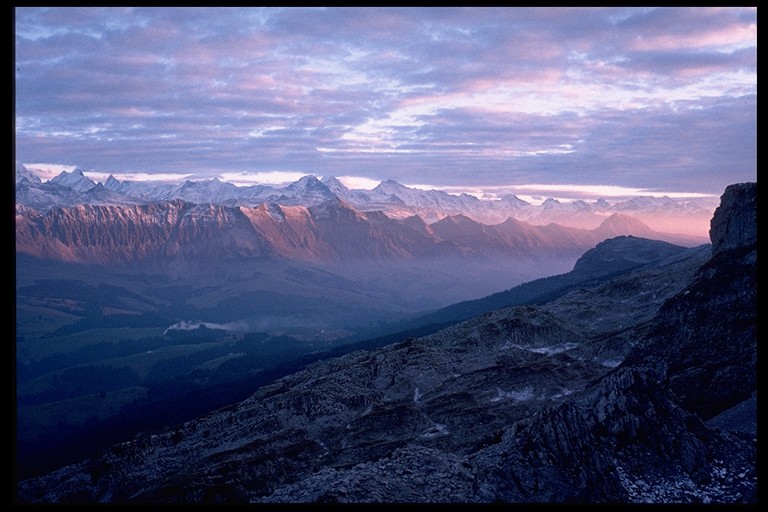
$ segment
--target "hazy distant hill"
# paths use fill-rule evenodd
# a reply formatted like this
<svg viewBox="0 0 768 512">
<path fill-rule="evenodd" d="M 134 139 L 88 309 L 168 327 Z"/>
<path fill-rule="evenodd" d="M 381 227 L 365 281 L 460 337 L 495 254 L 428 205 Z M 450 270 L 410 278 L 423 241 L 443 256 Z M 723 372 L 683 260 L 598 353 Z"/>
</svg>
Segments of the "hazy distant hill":
<svg viewBox="0 0 768 512">
<path fill-rule="evenodd" d="M 410 320 L 403 325 L 403 329 L 434 324 L 454 323 L 501 308 L 525 304 L 537 304 L 551 301 L 569 292 L 588 285 L 596 285 L 618 275 L 639 267 L 655 262 L 695 257 L 710 252 L 709 245 L 688 249 L 664 242 L 628 236 L 622 236 L 605 240 L 586 252 L 579 258 L 570 272 L 542 278 L 521 284 L 513 288 L 478 299 L 460 302 Z"/>
</svg>

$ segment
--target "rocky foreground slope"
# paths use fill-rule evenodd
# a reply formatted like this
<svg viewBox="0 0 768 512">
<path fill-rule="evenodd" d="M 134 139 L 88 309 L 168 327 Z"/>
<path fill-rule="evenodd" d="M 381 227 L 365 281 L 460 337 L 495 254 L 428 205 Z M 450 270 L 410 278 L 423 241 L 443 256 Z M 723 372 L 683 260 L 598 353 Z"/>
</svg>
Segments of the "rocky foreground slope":
<svg viewBox="0 0 768 512">
<path fill-rule="evenodd" d="M 176 427 L 145 434 L 105 451 L 101 456 L 19 484 L 18 497 L 21 502 L 141 502 L 146 503 L 241 502 L 756 502 L 756 438 L 753 430 L 720 428 L 736 423 L 722 419 L 754 404 L 756 361 L 756 233 L 755 229 L 755 183 L 728 187 L 712 222 L 712 253 L 699 247 L 640 268 L 603 284 L 576 290 L 547 304 L 497 310 L 425 337 L 320 363 L 263 388 L 247 400 Z"/>
</svg>

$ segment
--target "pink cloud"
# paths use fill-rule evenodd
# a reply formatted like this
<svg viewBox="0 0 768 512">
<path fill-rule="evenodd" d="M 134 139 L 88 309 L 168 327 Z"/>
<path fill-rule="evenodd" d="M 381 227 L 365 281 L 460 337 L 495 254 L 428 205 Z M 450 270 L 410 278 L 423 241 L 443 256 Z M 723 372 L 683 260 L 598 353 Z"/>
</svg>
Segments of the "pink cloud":
<svg viewBox="0 0 768 512">
<path fill-rule="evenodd" d="M 701 31 L 677 33 L 669 32 L 646 35 L 637 35 L 629 41 L 629 49 L 637 51 L 694 49 L 716 48 L 738 48 L 748 46 L 755 46 L 757 41 L 757 31 L 756 22 L 746 24 L 730 25 L 723 27 L 714 27 Z"/>
</svg>

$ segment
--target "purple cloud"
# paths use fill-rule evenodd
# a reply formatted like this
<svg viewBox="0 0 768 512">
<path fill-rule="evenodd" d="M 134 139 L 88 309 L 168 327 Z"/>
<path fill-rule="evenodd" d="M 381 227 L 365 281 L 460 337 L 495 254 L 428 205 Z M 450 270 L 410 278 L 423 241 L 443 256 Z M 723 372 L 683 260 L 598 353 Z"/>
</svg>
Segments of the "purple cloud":
<svg viewBox="0 0 768 512">
<path fill-rule="evenodd" d="M 179 173 L 204 177 L 230 173 L 283 171 L 401 181 L 450 187 L 528 183 L 565 183 L 650 188 L 663 185 L 667 190 L 718 193 L 730 182 L 756 180 L 756 9 L 698 8 L 102 8 L 16 8 L 16 160 L 81 166 L 98 172 Z"/>
</svg>

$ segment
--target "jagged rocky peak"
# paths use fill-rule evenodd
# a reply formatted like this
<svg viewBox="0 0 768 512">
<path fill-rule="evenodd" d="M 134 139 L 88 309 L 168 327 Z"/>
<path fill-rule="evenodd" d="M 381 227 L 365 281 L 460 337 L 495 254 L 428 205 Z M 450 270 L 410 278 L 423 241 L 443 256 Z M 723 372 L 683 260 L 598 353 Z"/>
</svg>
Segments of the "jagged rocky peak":
<svg viewBox="0 0 768 512">
<path fill-rule="evenodd" d="M 59 185 L 70 188 L 79 192 L 84 192 L 91 189 L 95 186 L 95 182 L 86 177 L 83 173 L 81 169 L 77 168 L 70 172 L 64 171 L 57 176 L 50 180 L 50 182 Z"/>
<path fill-rule="evenodd" d="M 729 185 L 721 196 L 721 203 L 715 211 L 710 226 L 710 236 L 713 247 L 713 255 L 736 248 L 753 245 L 757 243 L 756 207 L 757 197 L 756 182 Z"/>
<path fill-rule="evenodd" d="M 104 184 L 105 188 L 110 189 L 113 187 L 116 187 L 120 185 L 120 181 L 115 178 L 112 174 L 110 174 Z"/>
<path fill-rule="evenodd" d="M 599 209 L 607 209 L 611 206 L 604 198 L 600 198 L 594 202 L 594 206 Z"/>
<path fill-rule="evenodd" d="M 542 204 L 542 207 L 554 207 L 562 204 L 561 203 L 561 202 L 556 199 L 549 197 L 551 198 L 547 198 Z"/>
</svg>

